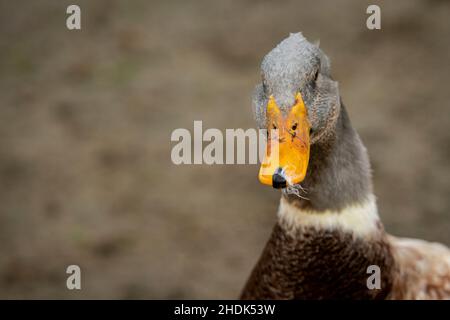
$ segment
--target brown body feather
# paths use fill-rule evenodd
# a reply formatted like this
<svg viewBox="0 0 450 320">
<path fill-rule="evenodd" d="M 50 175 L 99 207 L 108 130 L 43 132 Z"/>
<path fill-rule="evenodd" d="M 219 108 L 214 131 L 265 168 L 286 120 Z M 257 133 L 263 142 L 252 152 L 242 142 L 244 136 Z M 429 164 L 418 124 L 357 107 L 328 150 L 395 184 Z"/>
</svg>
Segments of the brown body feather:
<svg viewBox="0 0 450 320">
<path fill-rule="evenodd" d="M 438 243 L 432 243 L 416 239 L 398 238 L 389 235 L 388 239 L 391 244 L 393 256 L 396 262 L 396 269 L 394 275 L 394 280 L 392 290 L 388 297 L 390 299 L 450 299 L 450 250 L 446 247 Z"/>
<path fill-rule="evenodd" d="M 418 240 L 397 238 L 386 234 L 380 226 L 380 232 L 369 238 L 359 238 L 340 230 L 319 230 L 311 228 L 299 228 L 295 234 L 287 230 L 277 223 L 268 242 L 241 295 L 241 299 L 450 299 L 450 250 L 442 245 Z M 366 283 L 369 276 L 366 269 L 370 265 L 378 265 L 381 271 L 381 289 L 369 289 Z"/>
<path fill-rule="evenodd" d="M 253 271 L 242 293 L 241 299 L 385 299 L 391 290 L 392 282 L 391 272 L 393 265 L 393 260 L 388 242 L 381 233 L 369 241 L 355 238 L 351 234 L 342 232 L 338 230 L 319 230 L 312 228 L 300 228 L 294 233 L 288 232 L 281 225 L 277 224 L 274 229 L 270 239 L 257 265 Z M 369 290 L 366 283 L 368 275 L 367 266 L 376 264 L 382 269 L 381 290 Z"/>
</svg>

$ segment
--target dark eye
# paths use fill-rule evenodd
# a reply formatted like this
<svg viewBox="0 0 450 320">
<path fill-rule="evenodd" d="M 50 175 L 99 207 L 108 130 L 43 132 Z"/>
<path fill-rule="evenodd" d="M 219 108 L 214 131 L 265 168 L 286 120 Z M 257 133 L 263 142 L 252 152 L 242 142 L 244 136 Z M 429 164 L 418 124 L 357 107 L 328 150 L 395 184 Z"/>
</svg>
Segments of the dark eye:
<svg viewBox="0 0 450 320">
<path fill-rule="evenodd" d="M 275 124 L 273 124 L 273 129 L 275 129 L 276 131 L 277 128 Z"/>
<path fill-rule="evenodd" d="M 262 76 L 262 88 L 264 93 L 267 93 L 267 87 L 266 80 L 263 74 Z"/>
<path fill-rule="evenodd" d="M 297 128 L 297 123 L 296 123 L 292 126 L 292 130 L 295 131 Z"/>
<path fill-rule="evenodd" d="M 314 82 L 317 81 L 318 76 L 319 72 L 319 71 L 318 69 L 315 73 L 314 78 L 313 82 L 314 80 Z"/>
</svg>

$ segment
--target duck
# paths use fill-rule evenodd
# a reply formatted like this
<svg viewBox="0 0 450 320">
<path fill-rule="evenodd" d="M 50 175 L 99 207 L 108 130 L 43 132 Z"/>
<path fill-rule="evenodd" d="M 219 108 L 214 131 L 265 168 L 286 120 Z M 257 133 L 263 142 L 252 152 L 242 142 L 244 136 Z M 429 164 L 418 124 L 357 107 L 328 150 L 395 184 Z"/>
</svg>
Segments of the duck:
<svg viewBox="0 0 450 320">
<path fill-rule="evenodd" d="M 367 150 L 350 122 L 349 115 L 340 96 L 338 82 L 332 78 L 330 60 L 316 43 L 311 43 L 300 33 L 292 33 L 266 55 L 261 64 L 261 83 L 256 86 L 253 97 L 253 109 L 258 129 L 267 130 L 266 152 L 259 171 L 260 183 L 282 190 L 276 221 L 269 239 L 242 291 L 240 298 L 245 300 L 266 299 L 450 299 L 450 249 L 442 244 L 392 236 L 386 232 L 379 216 L 372 184 L 372 173 Z"/>
</svg>

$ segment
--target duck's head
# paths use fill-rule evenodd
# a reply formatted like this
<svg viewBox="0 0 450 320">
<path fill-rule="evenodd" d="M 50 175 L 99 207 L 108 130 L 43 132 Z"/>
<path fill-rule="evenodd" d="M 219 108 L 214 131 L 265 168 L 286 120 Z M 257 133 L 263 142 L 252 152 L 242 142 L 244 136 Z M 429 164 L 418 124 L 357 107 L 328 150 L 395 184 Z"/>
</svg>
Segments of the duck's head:
<svg viewBox="0 0 450 320">
<path fill-rule="evenodd" d="M 340 101 L 337 82 L 331 80 L 329 60 L 318 46 L 307 41 L 299 32 L 285 39 L 264 57 L 261 68 L 262 82 L 256 87 L 253 102 L 256 120 L 258 127 L 268 130 L 268 137 L 266 155 L 259 173 L 259 180 L 264 184 L 270 185 L 276 188 L 283 188 L 300 184 L 305 178 L 309 161 L 310 145 L 317 143 L 326 138 L 333 128 L 339 113 Z"/>
</svg>

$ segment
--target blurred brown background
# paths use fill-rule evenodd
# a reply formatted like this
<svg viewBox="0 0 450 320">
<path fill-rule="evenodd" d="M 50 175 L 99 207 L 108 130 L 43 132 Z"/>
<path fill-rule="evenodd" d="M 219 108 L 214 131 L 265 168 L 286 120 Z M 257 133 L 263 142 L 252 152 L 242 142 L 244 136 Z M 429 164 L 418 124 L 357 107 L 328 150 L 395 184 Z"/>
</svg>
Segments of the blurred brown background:
<svg viewBox="0 0 450 320">
<path fill-rule="evenodd" d="M 172 129 L 183 127 L 192 130 L 194 120 L 203 120 L 204 128 L 253 128 L 250 98 L 254 86 L 259 80 L 259 65 L 263 56 L 290 32 L 302 31 L 310 41 L 320 39 L 321 46 L 331 59 L 334 77 L 340 82 L 341 94 L 352 119 L 370 153 L 380 213 L 388 231 L 398 235 L 423 238 L 450 244 L 449 96 L 450 1 L 289 1 L 281 3 L 277 1 L 0 1 L 0 298 L 236 298 L 267 239 L 274 222 L 279 193 L 257 182 L 258 166 L 174 166 L 170 160 Z M 68 31 L 65 25 L 67 5 L 80 4 L 82 12 L 82 31 Z M 66 290 L 66 266 L 77 263 L 82 268 L 82 291 Z M 365 27 L 368 4 L 380 4 L 382 16 L 382 31 L 370 31 Z"/>
</svg>

